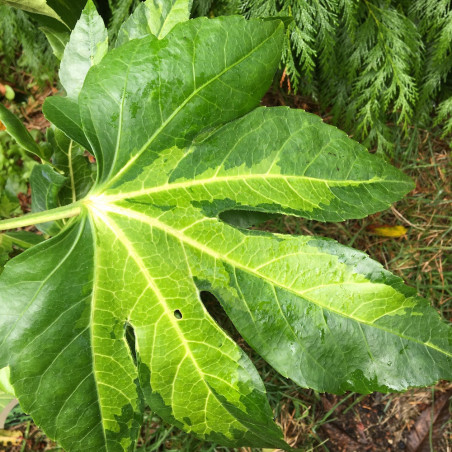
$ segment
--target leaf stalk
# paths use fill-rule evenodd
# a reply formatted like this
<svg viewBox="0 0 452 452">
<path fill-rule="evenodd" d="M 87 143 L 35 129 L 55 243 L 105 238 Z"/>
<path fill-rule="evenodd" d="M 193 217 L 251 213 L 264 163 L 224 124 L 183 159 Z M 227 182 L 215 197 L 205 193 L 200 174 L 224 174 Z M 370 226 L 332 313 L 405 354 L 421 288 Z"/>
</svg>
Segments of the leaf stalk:
<svg viewBox="0 0 452 452">
<path fill-rule="evenodd" d="M 68 205 L 45 211 L 25 215 L 20 217 L 12 218 L 0 221 L 0 231 L 1 231 L 43 223 L 72 217 L 79 215 L 83 209 L 79 201 Z"/>
</svg>

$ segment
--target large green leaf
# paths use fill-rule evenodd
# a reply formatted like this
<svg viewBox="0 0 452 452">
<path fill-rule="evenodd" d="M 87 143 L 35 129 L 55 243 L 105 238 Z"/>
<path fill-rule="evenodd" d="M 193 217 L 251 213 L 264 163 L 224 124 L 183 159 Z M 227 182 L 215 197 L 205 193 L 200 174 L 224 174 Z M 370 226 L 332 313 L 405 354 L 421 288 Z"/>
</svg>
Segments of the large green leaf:
<svg viewBox="0 0 452 452">
<path fill-rule="evenodd" d="M 66 182 L 59 194 L 59 205 L 64 205 L 81 199 L 85 197 L 95 182 L 96 176 L 96 166 L 89 161 L 89 157 L 85 153 L 84 149 L 65 135 L 61 130 L 54 128 L 47 129 L 47 138 L 52 150 L 52 164 L 56 169 L 66 176 Z"/>
<path fill-rule="evenodd" d="M 30 185 L 32 189 L 32 212 L 39 212 L 58 207 L 59 205 L 58 194 L 67 181 L 66 177 L 56 171 L 51 166 L 46 164 L 47 165 L 38 165 L 33 168 L 30 178 Z M 61 229 L 63 224 L 61 220 L 60 222 L 49 222 L 38 225 L 39 230 L 50 235 L 56 235 Z"/>
<path fill-rule="evenodd" d="M 95 179 L 95 167 L 84 154 L 84 150 L 61 131 L 55 128 L 49 128 L 47 132 L 47 140 L 52 153 L 52 165 L 39 165 L 34 167 L 31 174 L 30 181 L 32 192 L 32 212 L 40 212 L 71 203 L 83 198 L 90 191 Z M 41 224 L 37 226 L 39 230 L 50 235 L 56 235 L 64 226 L 65 222 L 61 220 Z"/>
<path fill-rule="evenodd" d="M 323 238 L 278 235 L 237 228 L 221 220 L 225 212 L 249 211 L 261 213 L 298 215 L 326 222 L 360 217 L 386 208 L 413 187 L 408 177 L 313 115 L 285 108 L 256 108 L 278 65 L 284 29 L 280 21 L 248 21 L 232 17 L 181 22 L 162 40 L 151 35 L 130 41 L 108 53 L 87 75 L 74 108 L 59 117 L 53 100 L 48 100 L 55 125 L 70 136 L 86 137 L 98 163 L 97 181 L 85 198 L 67 206 L 27 218 L 7 221 L 8 227 L 74 215 L 60 234 L 10 260 L 0 278 L 0 366 L 10 366 L 12 384 L 24 410 L 69 451 L 133 451 L 144 402 L 166 420 L 205 439 L 229 446 L 288 448 L 274 423 L 261 378 L 244 352 L 214 321 L 200 300 L 200 290 L 215 294 L 246 341 L 282 374 L 318 391 L 388 391 L 429 384 L 440 378 L 452 379 L 452 333 L 429 304 L 364 254 Z M 135 343 L 130 346 L 125 333 L 133 331 Z"/>
<path fill-rule="evenodd" d="M 98 162 L 99 182 L 112 183 L 132 168 L 134 162 L 151 147 L 157 152 L 174 145 L 186 147 L 201 130 L 215 126 L 244 114 L 256 107 L 271 81 L 279 59 L 283 28 L 279 21 L 267 22 L 247 22 L 238 17 L 228 19 L 210 20 L 202 19 L 186 22 L 175 27 L 169 39 L 159 40 L 152 36 L 132 41 L 110 52 L 89 74 L 89 82 L 81 93 L 79 100 L 84 129 Z"/>
</svg>

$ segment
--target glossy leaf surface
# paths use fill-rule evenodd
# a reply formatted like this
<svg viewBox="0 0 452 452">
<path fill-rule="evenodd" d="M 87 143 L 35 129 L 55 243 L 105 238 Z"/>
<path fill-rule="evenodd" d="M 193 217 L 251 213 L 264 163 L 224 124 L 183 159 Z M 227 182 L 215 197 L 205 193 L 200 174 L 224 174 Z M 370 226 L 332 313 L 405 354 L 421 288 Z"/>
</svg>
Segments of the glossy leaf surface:
<svg viewBox="0 0 452 452">
<path fill-rule="evenodd" d="M 223 212 L 244 210 L 260 213 L 297 215 L 328 222 L 361 217 L 386 208 L 412 188 L 412 182 L 403 174 L 315 116 L 285 108 L 256 108 L 278 66 L 284 30 L 280 21 L 248 21 L 233 17 L 182 22 L 162 39 L 150 36 L 132 40 L 113 50 L 89 70 L 77 100 L 47 101 L 55 126 L 80 143 L 86 141 L 97 159 L 97 181 L 87 196 L 76 204 L 82 210 L 58 235 L 12 259 L 0 277 L 0 366 L 11 366 L 11 381 L 22 405 L 46 431 L 69 451 L 133 451 L 145 402 L 164 419 L 200 437 L 228 446 L 286 448 L 265 396 L 265 387 L 247 355 L 214 321 L 199 298 L 203 289 L 216 295 L 244 339 L 277 370 L 302 385 L 329 392 L 398 390 L 452 378 L 452 331 L 428 303 L 366 255 L 326 239 L 309 236 L 286 236 L 236 228 L 221 220 Z M 134 331 L 135 345 L 129 348 L 125 330 Z M 61 116 L 54 114 L 63 103 L 74 106 Z"/>
</svg>

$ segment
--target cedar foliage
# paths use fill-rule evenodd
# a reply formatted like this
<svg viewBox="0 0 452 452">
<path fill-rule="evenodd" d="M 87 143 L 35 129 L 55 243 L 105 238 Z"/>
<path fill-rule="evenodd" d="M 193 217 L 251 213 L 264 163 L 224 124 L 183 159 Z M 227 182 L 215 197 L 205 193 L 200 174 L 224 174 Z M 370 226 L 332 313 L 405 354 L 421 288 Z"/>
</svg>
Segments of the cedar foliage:
<svg viewBox="0 0 452 452">
<path fill-rule="evenodd" d="M 100 4 L 108 4 L 109 13 L 107 13 L 108 18 L 104 13 L 104 20 L 108 25 L 109 37 L 111 42 L 113 42 L 117 36 L 121 25 L 129 16 L 140 2 L 140 0 L 107 0 L 109 1 L 101 0 L 97 2 L 99 8 Z"/>
<path fill-rule="evenodd" d="M 369 147 L 375 146 L 382 151 L 392 151 L 393 143 L 400 140 L 400 132 L 405 136 L 419 128 L 439 127 L 444 138 L 452 133 L 452 6 L 449 0 L 193 0 L 193 16 L 241 13 L 247 17 L 290 17 L 287 28 L 282 64 L 293 91 L 316 100 L 324 109 L 331 108 L 334 122 Z M 44 74 L 52 79 L 57 64 L 44 36 L 25 12 L 0 5 L 0 45 L 2 72 L 12 63 L 35 75 Z M 109 29 L 110 37 L 113 42 L 120 26 L 141 0 L 96 0 Z M 395 124 L 401 127 L 390 127 Z"/>
<path fill-rule="evenodd" d="M 26 13 L 18 9 L 4 5 L 0 5 L 0 70 L 1 78 L 6 79 L 11 72 L 10 66 L 21 69 L 34 75 L 39 83 L 46 79 L 54 80 L 56 76 L 57 66 L 57 61 L 45 36 L 38 28 L 37 23 Z"/>
<path fill-rule="evenodd" d="M 286 30 L 286 38 L 282 64 L 294 91 L 314 99 L 324 108 L 331 107 L 334 122 L 370 147 L 376 145 L 379 150 L 390 151 L 398 133 L 402 132 L 405 136 L 412 130 L 439 125 L 444 136 L 452 131 L 452 7 L 448 0 L 236 0 L 228 3 L 228 13 L 235 5 L 236 11 L 248 17 L 267 17 L 282 16 L 291 18 Z M 193 11 L 203 14 L 222 5 L 222 1 L 197 0 Z M 394 128 L 393 123 L 402 126 Z"/>
</svg>

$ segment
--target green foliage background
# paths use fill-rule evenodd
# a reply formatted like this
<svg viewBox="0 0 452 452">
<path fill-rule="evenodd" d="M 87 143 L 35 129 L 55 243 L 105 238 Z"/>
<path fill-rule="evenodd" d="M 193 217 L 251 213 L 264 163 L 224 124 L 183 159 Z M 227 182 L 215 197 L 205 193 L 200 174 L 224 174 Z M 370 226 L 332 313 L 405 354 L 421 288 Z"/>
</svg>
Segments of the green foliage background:
<svg viewBox="0 0 452 452">
<path fill-rule="evenodd" d="M 6 80 L 12 72 L 11 66 L 32 74 L 38 82 L 50 79 L 52 81 L 56 79 L 57 69 L 57 61 L 45 36 L 38 28 L 37 24 L 28 14 L 21 10 L 0 4 L 0 79 Z"/>
<path fill-rule="evenodd" d="M 243 14 L 247 17 L 287 17 L 292 19 L 287 26 L 282 65 L 290 81 L 292 90 L 319 103 L 323 110 L 330 109 L 334 122 L 369 147 L 376 146 L 380 150 L 390 152 L 401 137 L 416 137 L 418 128 L 429 129 L 436 126 L 444 137 L 452 133 L 452 7 L 449 0 L 205 0 L 193 0 L 193 15 Z M 17 65 L 34 74 L 43 74 L 51 78 L 57 63 L 43 35 L 25 13 L 0 5 L 0 38 L 1 66 L 3 74 L 15 58 L 20 58 Z M 121 24 L 139 3 L 139 0 L 97 0 L 97 6 L 109 28 L 110 37 L 113 42 Z"/>
<path fill-rule="evenodd" d="M 444 136 L 452 132 L 452 8 L 450 0 L 237 0 L 230 2 L 197 0 L 194 10 L 203 14 L 212 9 L 222 9 L 222 5 L 227 4 L 227 13 L 234 9 L 248 17 L 262 17 L 283 16 L 293 18 L 287 28 L 283 64 L 294 91 L 314 99 L 324 108 L 332 107 L 333 121 L 368 146 L 377 145 L 380 150 L 392 150 L 397 134 L 403 131 L 406 136 L 410 128 L 430 128 L 438 124 Z M 390 124 L 399 124 L 402 128 L 392 128 Z"/>
</svg>

